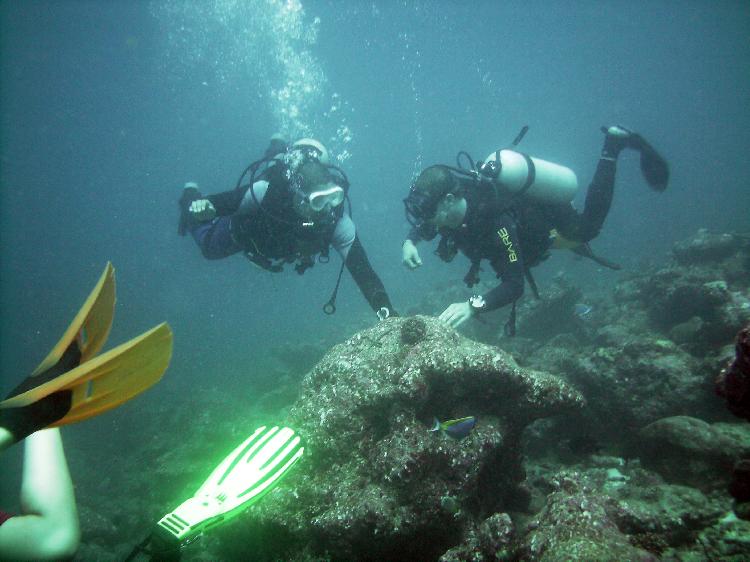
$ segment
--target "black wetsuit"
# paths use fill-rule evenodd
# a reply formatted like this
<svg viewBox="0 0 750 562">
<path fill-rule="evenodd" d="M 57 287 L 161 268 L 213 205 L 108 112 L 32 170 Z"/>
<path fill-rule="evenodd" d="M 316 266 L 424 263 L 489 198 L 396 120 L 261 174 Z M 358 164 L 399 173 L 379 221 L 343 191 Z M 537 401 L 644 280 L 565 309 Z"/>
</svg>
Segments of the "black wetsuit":
<svg viewBox="0 0 750 562">
<path fill-rule="evenodd" d="M 616 160 L 601 158 L 594 177 L 588 189 L 584 211 L 580 215 L 570 203 L 555 205 L 520 200 L 508 208 L 508 201 L 496 201 L 492 189 L 485 185 L 475 185 L 465 179 L 464 194 L 467 201 L 467 211 L 462 225 L 454 229 L 445 228 L 437 232 L 430 232 L 429 226 L 420 229 L 412 228 L 407 238 L 414 242 L 433 239 L 438 233 L 443 237 L 440 246 L 449 249 L 444 259 L 450 258 L 451 248 L 461 252 L 472 262 L 472 269 L 465 280 L 470 287 L 476 283 L 480 260 L 488 260 L 502 282 L 483 296 L 486 303 L 485 311 L 497 309 L 513 302 L 523 295 L 526 270 L 546 258 L 554 240 L 550 233 L 553 228 L 566 239 L 574 242 L 585 243 L 597 236 L 609 211 L 613 195 Z"/>
</svg>

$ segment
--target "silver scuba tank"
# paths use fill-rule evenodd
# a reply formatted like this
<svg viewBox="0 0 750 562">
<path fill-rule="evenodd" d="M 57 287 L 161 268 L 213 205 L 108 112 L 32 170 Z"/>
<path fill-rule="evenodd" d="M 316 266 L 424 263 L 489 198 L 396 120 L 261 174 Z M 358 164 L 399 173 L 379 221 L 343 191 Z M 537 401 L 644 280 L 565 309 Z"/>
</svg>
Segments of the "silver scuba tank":
<svg viewBox="0 0 750 562">
<path fill-rule="evenodd" d="M 501 186 L 513 194 L 522 194 L 540 202 L 551 204 L 561 204 L 571 202 L 576 195 L 578 187 L 577 178 L 574 172 L 569 168 L 509 149 L 500 149 L 490 154 L 485 160 L 482 169 L 488 168 L 492 176 Z"/>
</svg>

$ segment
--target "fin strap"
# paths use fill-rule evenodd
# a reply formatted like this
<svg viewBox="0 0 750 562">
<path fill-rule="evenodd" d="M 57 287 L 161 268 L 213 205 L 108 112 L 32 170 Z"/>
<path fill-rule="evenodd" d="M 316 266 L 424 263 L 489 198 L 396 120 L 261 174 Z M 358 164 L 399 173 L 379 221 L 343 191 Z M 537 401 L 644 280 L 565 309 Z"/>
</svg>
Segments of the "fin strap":
<svg viewBox="0 0 750 562">
<path fill-rule="evenodd" d="M 10 432 L 14 438 L 14 442 L 18 442 L 35 432 L 45 428 L 64 417 L 70 411 L 72 403 L 72 390 L 62 390 L 51 394 L 27 406 L 6 408 L 0 408 L 0 426 Z"/>
</svg>

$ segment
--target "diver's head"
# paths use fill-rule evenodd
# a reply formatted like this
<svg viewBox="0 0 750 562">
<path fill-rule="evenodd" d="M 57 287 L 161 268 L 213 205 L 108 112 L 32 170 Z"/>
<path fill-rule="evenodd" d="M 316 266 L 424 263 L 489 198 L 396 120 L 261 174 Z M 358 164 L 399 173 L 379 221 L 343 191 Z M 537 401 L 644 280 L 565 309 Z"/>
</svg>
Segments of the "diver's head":
<svg viewBox="0 0 750 562">
<path fill-rule="evenodd" d="M 310 138 L 303 138 L 294 142 L 291 147 L 291 151 L 296 151 L 301 153 L 305 159 L 315 159 L 326 166 L 330 164 L 329 153 L 326 147 L 318 140 Z"/>
<path fill-rule="evenodd" d="M 345 196 L 345 191 L 336 181 L 335 177 L 331 174 L 326 166 L 316 159 L 310 159 L 303 163 L 297 170 L 290 181 L 290 185 L 293 195 L 293 203 L 294 209 L 301 217 L 320 221 L 327 217 L 333 217 L 336 208 L 343 203 Z"/>
<path fill-rule="evenodd" d="M 457 227 L 463 219 L 466 209 L 466 202 L 463 196 L 463 188 L 453 173 L 445 166 L 436 165 L 428 168 L 423 171 L 412 185 L 408 196 L 404 201 L 407 219 L 413 227 L 421 228 L 425 225 L 431 225 L 439 227 Z"/>
</svg>

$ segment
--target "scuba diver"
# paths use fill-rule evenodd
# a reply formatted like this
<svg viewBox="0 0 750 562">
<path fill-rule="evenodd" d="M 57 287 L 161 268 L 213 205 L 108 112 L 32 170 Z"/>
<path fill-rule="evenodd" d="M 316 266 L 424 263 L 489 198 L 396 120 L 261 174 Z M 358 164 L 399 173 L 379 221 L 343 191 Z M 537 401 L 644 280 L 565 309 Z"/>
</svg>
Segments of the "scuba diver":
<svg viewBox="0 0 750 562">
<path fill-rule="evenodd" d="M 348 269 L 365 298 L 380 319 L 395 315 L 391 302 L 380 279 L 370 264 L 351 217 L 351 207 L 345 212 L 343 202 L 348 199 L 349 182 L 343 171 L 330 163 L 328 150 L 318 140 L 306 138 L 298 140 L 289 146 L 280 136 L 273 136 L 263 158 L 247 166 L 233 190 L 203 197 L 194 181 L 186 183 L 179 204 L 181 213 L 178 231 L 181 236 L 190 233 L 207 259 L 220 259 L 241 252 L 253 263 L 271 272 L 281 272 L 286 264 L 294 263 L 294 270 L 301 275 L 317 261 L 324 263 L 329 262 L 329 250 L 331 246 L 342 256 L 342 264 L 332 296 L 322 309 L 328 314 L 336 312 L 335 301 L 344 267 Z M 243 184 L 249 172 L 249 181 Z"/>
<path fill-rule="evenodd" d="M 649 186 L 656 191 L 664 191 L 669 179 L 669 165 L 642 136 L 621 126 L 601 127 L 605 139 L 594 177 L 587 192 L 584 209 L 581 214 L 570 204 L 577 191 L 577 178 L 573 171 L 565 167 L 530 156 L 514 150 L 529 128 L 524 127 L 509 148 L 496 150 L 483 161 L 475 163 L 463 150 L 457 157 L 457 167 L 436 164 L 423 170 L 411 187 L 409 195 L 404 200 L 406 215 L 411 227 L 402 249 L 402 261 L 407 268 L 415 269 L 422 264 L 416 245 L 420 240 L 431 240 L 440 235 L 437 256 L 450 262 L 459 250 L 470 260 L 471 266 L 463 281 L 471 288 L 479 282 L 480 260 L 488 260 L 501 283 L 483 295 L 474 295 L 465 302 L 453 303 L 442 312 L 439 318 L 455 328 L 470 318 L 512 303 L 513 307 L 505 331 L 509 336 L 515 333 L 516 301 L 523 295 L 525 278 L 538 298 L 538 292 L 529 269 L 547 258 L 552 247 L 570 249 L 609 268 L 620 269 L 617 265 L 593 254 L 587 243 L 597 236 L 610 209 L 614 190 L 617 160 L 623 149 L 639 151 L 641 170 Z"/>
</svg>

